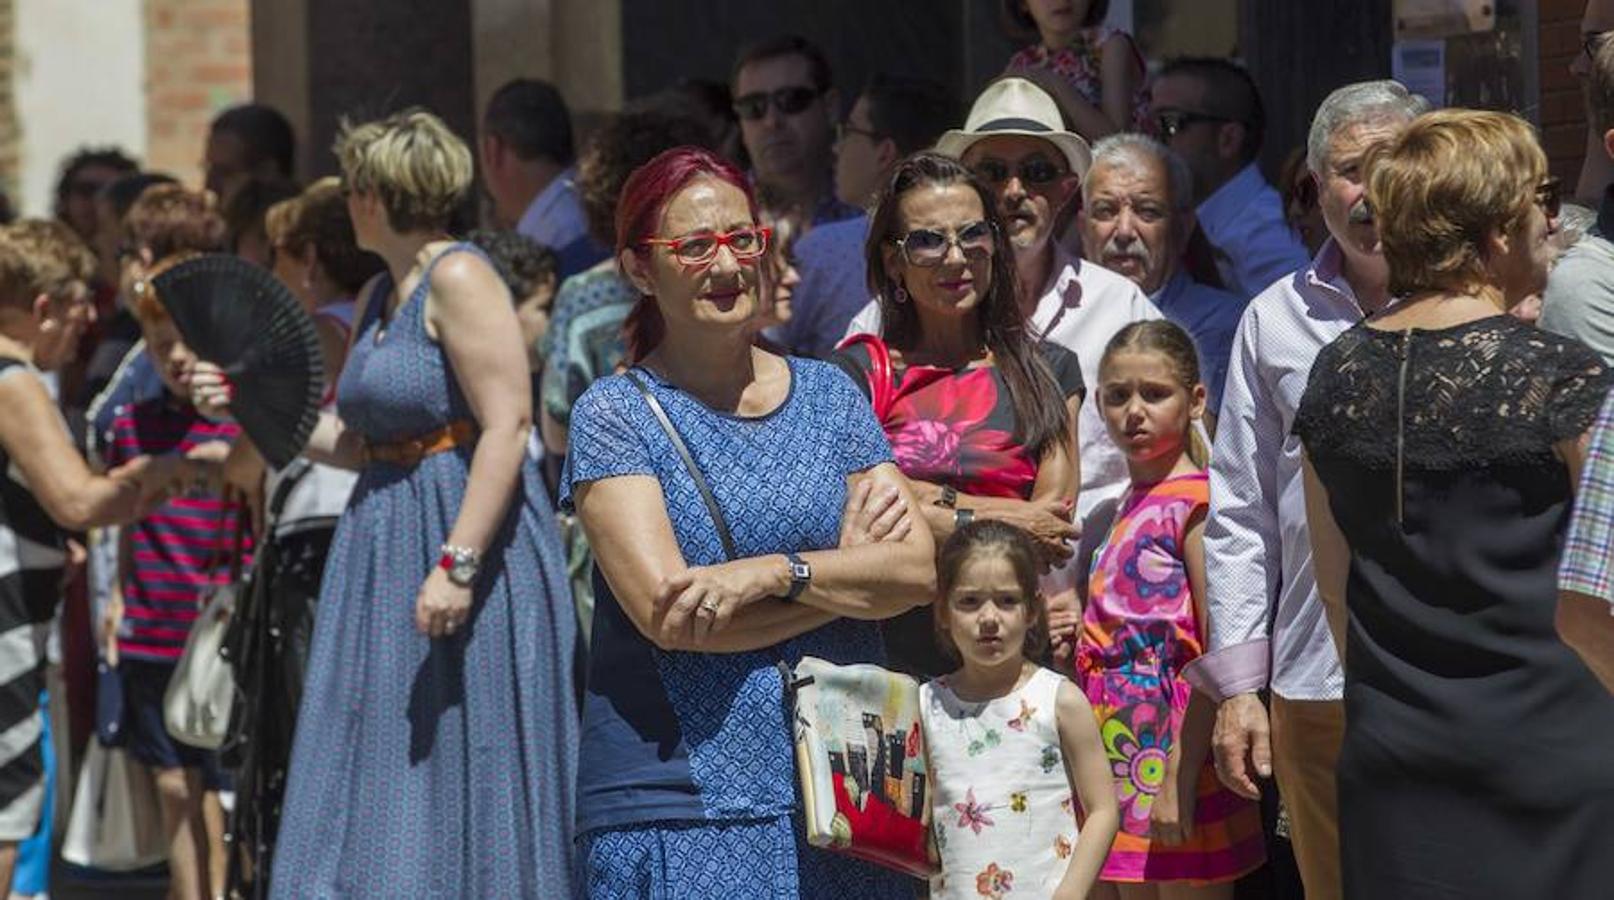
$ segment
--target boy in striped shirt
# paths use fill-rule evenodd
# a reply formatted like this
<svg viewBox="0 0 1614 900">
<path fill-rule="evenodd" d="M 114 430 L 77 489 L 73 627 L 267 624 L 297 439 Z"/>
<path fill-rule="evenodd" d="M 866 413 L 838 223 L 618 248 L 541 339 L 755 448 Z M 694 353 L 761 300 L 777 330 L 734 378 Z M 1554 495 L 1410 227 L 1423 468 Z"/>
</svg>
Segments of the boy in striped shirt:
<svg viewBox="0 0 1614 900">
<path fill-rule="evenodd" d="M 130 756 L 155 770 L 172 854 L 191 858 L 170 861 L 200 875 L 207 885 L 208 839 L 203 817 L 204 769 L 217 767 L 211 753 L 176 741 L 167 733 L 163 717 L 163 697 L 204 599 L 212 588 L 228 581 L 232 555 L 247 553 L 237 530 L 240 508 L 209 489 L 175 496 L 144 519 L 123 528 L 117 591 L 106 612 L 107 656 L 119 669 L 125 697 L 125 724 Z M 196 359 L 146 281 L 135 289 L 131 305 L 165 389 L 162 396 L 122 407 L 116 412 L 104 460 L 110 468 L 141 455 L 221 455 L 238 433 L 238 425 L 207 420 L 191 405 L 183 377 Z"/>
</svg>

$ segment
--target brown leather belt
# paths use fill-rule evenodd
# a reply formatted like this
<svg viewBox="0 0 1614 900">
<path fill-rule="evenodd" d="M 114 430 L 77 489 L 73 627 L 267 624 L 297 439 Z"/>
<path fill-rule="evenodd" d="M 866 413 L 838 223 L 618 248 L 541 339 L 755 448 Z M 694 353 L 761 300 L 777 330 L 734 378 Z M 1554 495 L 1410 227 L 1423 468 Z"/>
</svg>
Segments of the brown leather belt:
<svg viewBox="0 0 1614 900">
<path fill-rule="evenodd" d="M 412 467 L 428 456 L 474 443 L 478 435 L 478 429 L 474 421 L 460 420 L 414 438 L 386 443 L 370 443 L 366 445 L 365 458 L 367 463 L 381 462 L 403 467 Z"/>
</svg>

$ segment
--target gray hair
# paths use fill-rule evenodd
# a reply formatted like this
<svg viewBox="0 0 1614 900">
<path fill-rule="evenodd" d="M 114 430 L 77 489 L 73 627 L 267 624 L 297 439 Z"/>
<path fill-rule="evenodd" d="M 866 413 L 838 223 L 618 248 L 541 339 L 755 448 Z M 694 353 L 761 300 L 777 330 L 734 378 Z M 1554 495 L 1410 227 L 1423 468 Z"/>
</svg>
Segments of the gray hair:
<svg viewBox="0 0 1614 900">
<path fill-rule="evenodd" d="M 1102 165 L 1111 165 L 1134 170 L 1143 159 L 1151 159 L 1159 164 L 1166 172 L 1173 213 L 1180 214 L 1194 208 L 1194 198 L 1191 173 L 1183 159 L 1163 143 L 1149 136 L 1138 133 L 1117 133 L 1102 138 L 1093 146 L 1088 178 L 1083 179 L 1082 188 L 1084 205 L 1091 200 L 1092 172 Z"/>
<path fill-rule="evenodd" d="M 1350 84 L 1335 90 L 1322 101 L 1313 120 L 1307 141 L 1307 166 L 1314 174 L 1324 175 L 1331 140 L 1338 131 L 1349 126 L 1392 120 L 1408 121 L 1431 109 L 1429 102 L 1420 95 L 1411 93 L 1401 84 L 1393 80 L 1377 80 Z"/>
</svg>

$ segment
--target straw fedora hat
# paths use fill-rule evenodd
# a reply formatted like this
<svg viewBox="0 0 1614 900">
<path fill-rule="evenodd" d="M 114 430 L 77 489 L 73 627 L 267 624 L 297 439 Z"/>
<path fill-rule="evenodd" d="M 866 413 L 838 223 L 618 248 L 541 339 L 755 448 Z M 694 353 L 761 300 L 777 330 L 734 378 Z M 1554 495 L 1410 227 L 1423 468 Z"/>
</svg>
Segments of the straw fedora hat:
<svg viewBox="0 0 1614 900">
<path fill-rule="evenodd" d="M 1062 151 L 1073 173 L 1084 179 L 1091 163 L 1091 151 L 1087 141 L 1066 129 L 1056 102 L 1044 91 L 1026 79 L 1007 77 L 994 82 L 985 89 L 972 106 L 963 129 L 949 130 L 936 142 L 935 151 L 959 159 L 975 141 L 998 135 L 1024 135 L 1048 140 Z"/>
</svg>

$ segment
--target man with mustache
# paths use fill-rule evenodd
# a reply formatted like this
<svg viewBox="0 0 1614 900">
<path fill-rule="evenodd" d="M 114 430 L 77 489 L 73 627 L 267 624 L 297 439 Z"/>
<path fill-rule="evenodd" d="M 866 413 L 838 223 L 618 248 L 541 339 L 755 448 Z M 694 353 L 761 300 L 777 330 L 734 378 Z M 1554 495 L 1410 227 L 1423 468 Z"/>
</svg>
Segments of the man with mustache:
<svg viewBox="0 0 1614 900">
<path fill-rule="evenodd" d="M 1185 670 L 1185 677 L 1219 704 L 1212 746 L 1220 779 L 1236 793 L 1257 798 L 1260 780 L 1275 775 L 1291 819 L 1291 839 L 1308 900 L 1341 897 L 1335 770 L 1344 726 L 1342 670 L 1316 587 L 1306 521 L 1300 444 L 1290 429 L 1317 353 L 1337 336 L 1389 302 L 1389 274 L 1366 203 L 1361 161 L 1371 146 L 1394 136 L 1429 105 L 1392 80 L 1350 84 L 1331 93 L 1318 108 L 1309 133 L 1307 158 L 1330 236 L 1313 261 L 1252 299 L 1239 324 L 1210 465 L 1211 507 L 1204 534 L 1208 623 L 1207 653 Z M 1271 718 L 1258 692 L 1271 689 Z"/>
<path fill-rule="evenodd" d="M 1134 280 L 1165 316 L 1191 334 L 1198 348 L 1202 382 L 1207 386 L 1212 416 L 1219 410 L 1234 333 L 1248 299 L 1195 281 L 1182 265 L 1182 255 L 1197 225 L 1193 207 L 1191 175 L 1184 161 L 1160 142 L 1141 134 L 1123 133 L 1102 138 L 1093 149 L 1093 163 L 1082 185 L 1083 206 L 1077 217 L 1086 258 Z"/>
<path fill-rule="evenodd" d="M 937 142 L 936 151 L 960 158 L 996 196 L 1012 246 L 1022 309 L 1037 334 L 1076 353 L 1086 384 L 1099 385 L 1098 365 L 1109 338 L 1130 322 L 1163 317 L 1135 283 L 1102 267 L 1065 253 L 1054 238 L 1055 223 L 1078 189 L 1090 163 L 1090 150 L 1084 139 L 1066 130 L 1058 107 L 1050 96 L 1024 78 L 1006 77 L 989 85 L 972 106 L 963 129 L 949 131 Z M 1080 482 L 1076 515 L 1083 522 L 1105 501 L 1117 498 L 1130 481 L 1125 458 L 1109 437 L 1094 401 L 1082 403 L 1077 425 Z M 880 333 L 879 303 L 871 301 L 852 322 L 847 334 Z"/>
</svg>

